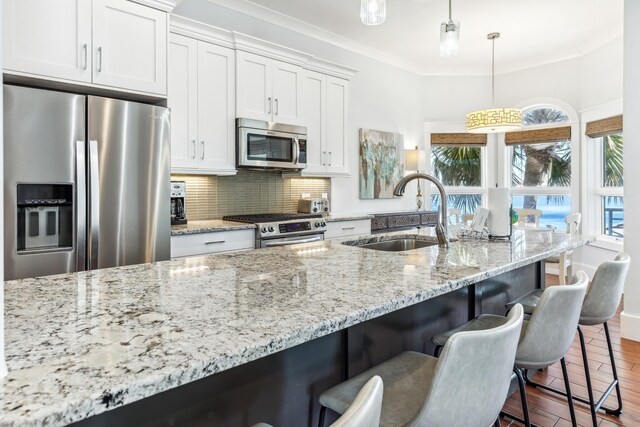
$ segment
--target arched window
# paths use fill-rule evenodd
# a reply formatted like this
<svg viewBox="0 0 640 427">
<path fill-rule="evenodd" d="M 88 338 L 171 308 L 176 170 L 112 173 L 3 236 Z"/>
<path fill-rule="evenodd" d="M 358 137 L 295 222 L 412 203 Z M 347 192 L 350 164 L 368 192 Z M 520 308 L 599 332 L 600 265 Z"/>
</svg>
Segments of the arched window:
<svg viewBox="0 0 640 427">
<path fill-rule="evenodd" d="M 569 116 L 557 106 L 537 106 L 523 110 L 523 130 L 505 134 L 505 143 L 510 147 L 512 200 L 514 209 L 536 209 L 542 211 L 539 225 L 556 227 L 561 229 L 565 227 L 564 217 L 571 212 L 572 159 L 571 152 L 571 129 Z M 526 222 L 535 222 L 535 217 L 527 217 Z"/>
</svg>

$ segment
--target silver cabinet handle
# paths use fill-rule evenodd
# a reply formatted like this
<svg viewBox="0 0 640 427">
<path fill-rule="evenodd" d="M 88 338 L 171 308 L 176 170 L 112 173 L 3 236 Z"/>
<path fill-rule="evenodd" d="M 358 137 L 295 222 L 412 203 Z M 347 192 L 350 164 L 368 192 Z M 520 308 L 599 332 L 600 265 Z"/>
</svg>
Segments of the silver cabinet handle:
<svg viewBox="0 0 640 427">
<path fill-rule="evenodd" d="M 323 240 L 322 236 L 315 236 L 310 238 L 298 239 L 287 240 L 272 242 L 268 242 L 263 245 L 266 247 L 270 247 L 285 246 L 304 243 L 309 243 Z"/>
<path fill-rule="evenodd" d="M 192 158 L 195 159 L 196 159 L 196 140 L 194 140 L 196 139 L 192 140 L 193 149 L 193 153 Z"/>
<path fill-rule="evenodd" d="M 293 162 L 295 166 L 296 165 L 297 165 L 299 161 L 300 152 L 300 148 L 299 141 L 297 137 L 295 137 L 293 138 L 295 157 Z"/>
<path fill-rule="evenodd" d="M 98 55 L 97 62 L 97 71 L 100 72 L 102 71 L 102 47 L 98 47 L 97 51 Z"/>
<path fill-rule="evenodd" d="M 205 142 L 203 139 L 201 142 L 202 151 L 201 149 L 201 159 L 204 159 L 205 157 Z"/>
<path fill-rule="evenodd" d="M 87 195 L 86 190 L 86 170 L 85 141 L 76 141 L 76 195 L 77 205 L 75 214 L 77 226 L 77 247 L 76 245 L 77 258 L 76 263 L 78 272 L 86 270 L 86 235 L 87 231 L 86 222 L 86 199 Z"/>
<path fill-rule="evenodd" d="M 321 155 L 321 164 L 324 166 L 326 166 L 326 151 L 323 151 Z"/>
<path fill-rule="evenodd" d="M 275 115 L 278 115 L 279 109 L 279 101 L 276 97 L 275 99 Z"/>
<path fill-rule="evenodd" d="M 268 114 L 271 114 L 272 112 L 272 98 L 270 97 L 267 98 L 268 104 Z"/>
<path fill-rule="evenodd" d="M 225 240 L 220 240 L 216 241 L 210 241 L 204 242 L 205 245 L 220 244 L 222 244 L 226 242 Z"/>
<path fill-rule="evenodd" d="M 342 230 L 352 230 L 356 228 L 355 226 L 351 226 L 347 227 L 342 227 Z"/>
<path fill-rule="evenodd" d="M 83 54 L 82 53 L 83 61 L 83 67 L 82 65 L 83 70 L 87 70 L 88 64 L 88 49 L 87 51 L 88 45 L 86 44 L 87 43 L 83 44 L 82 50 Z"/>
<path fill-rule="evenodd" d="M 328 162 L 328 166 L 331 166 L 332 164 L 332 152 L 328 152 L 329 158 Z"/>
</svg>

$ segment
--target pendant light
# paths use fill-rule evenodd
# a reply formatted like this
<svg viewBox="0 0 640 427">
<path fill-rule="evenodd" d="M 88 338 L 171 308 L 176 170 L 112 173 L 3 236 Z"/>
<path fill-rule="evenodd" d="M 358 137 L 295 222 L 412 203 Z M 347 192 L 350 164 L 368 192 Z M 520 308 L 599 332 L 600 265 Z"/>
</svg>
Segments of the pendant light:
<svg viewBox="0 0 640 427">
<path fill-rule="evenodd" d="M 361 10 L 360 12 L 361 22 L 366 25 L 379 25 L 384 23 L 386 18 L 386 0 L 361 0 Z"/>
<path fill-rule="evenodd" d="M 486 134 L 512 131 L 522 129 L 522 110 L 514 108 L 495 108 L 495 40 L 501 36 L 498 32 L 487 34 L 487 38 L 492 41 L 492 108 L 468 113 L 466 116 L 466 131 L 472 133 L 482 133 Z"/>
<path fill-rule="evenodd" d="M 449 57 L 458 55 L 460 29 L 460 22 L 452 20 L 451 4 L 452 0 L 449 0 L 449 18 L 447 22 L 442 22 L 440 28 L 440 40 L 439 55 L 442 57 Z"/>
</svg>

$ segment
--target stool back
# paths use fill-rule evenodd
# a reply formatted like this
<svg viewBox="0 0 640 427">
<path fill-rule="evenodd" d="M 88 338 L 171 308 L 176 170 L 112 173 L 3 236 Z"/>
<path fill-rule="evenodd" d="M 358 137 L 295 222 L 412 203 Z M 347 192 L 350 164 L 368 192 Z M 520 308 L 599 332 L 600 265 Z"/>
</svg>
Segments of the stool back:
<svg viewBox="0 0 640 427">
<path fill-rule="evenodd" d="M 528 322 L 525 322 L 516 357 L 516 366 L 527 369 L 539 369 L 547 367 L 564 357 L 575 336 L 581 309 L 588 283 L 588 276 L 582 271 L 578 271 L 574 276 L 571 284 L 567 285 L 552 286 L 545 289 Z"/>
<path fill-rule="evenodd" d="M 605 322 L 612 318 L 616 311 L 620 303 L 626 277 L 630 263 L 630 258 L 625 252 L 619 252 L 614 260 L 601 263 L 595 273 L 584 300 L 580 317 L 580 324 L 587 325 L 593 325 Z"/>
<path fill-rule="evenodd" d="M 433 379 L 423 407 L 407 425 L 418 426 L 428 425 L 437 426 L 468 426 L 473 419 L 473 425 L 490 426 L 498 416 L 507 396 L 518 341 L 523 321 L 523 308 L 519 303 L 510 312 L 503 325 L 492 329 L 460 332 L 453 335 L 445 344 L 436 366 Z"/>
<path fill-rule="evenodd" d="M 367 427 L 378 426 L 380 421 L 383 393 L 383 382 L 380 376 L 374 376 L 362 387 L 349 407 L 335 423 L 331 424 L 331 427 Z"/>
</svg>

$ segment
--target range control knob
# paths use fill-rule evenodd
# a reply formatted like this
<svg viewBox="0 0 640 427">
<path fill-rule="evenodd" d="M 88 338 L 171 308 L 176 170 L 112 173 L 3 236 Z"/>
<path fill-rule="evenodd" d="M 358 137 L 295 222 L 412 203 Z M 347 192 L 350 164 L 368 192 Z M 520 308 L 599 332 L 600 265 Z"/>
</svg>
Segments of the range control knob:
<svg viewBox="0 0 640 427">
<path fill-rule="evenodd" d="M 269 232 L 273 232 L 274 230 L 274 229 L 271 225 L 268 229 Z"/>
<path fill-rule="evenodd" d="M 326 222 L 322 221 L 324 222 L 321 222 L 321 226 L 324 227 L 326 227 Z"/>
<path fill-rule="evenodd" d="M 328 212 L 329 210 L 328 206 L 327 208 L 326 206 L 324 209 L 325 212 Z"/>
<path fill-rule="evenodd" d="M 321 223 L 320 222 L 316 222 L 315 225 L 315 227 L 320 227 L 321 225 Z"/>
<path fill-rule="evenodd" d="M 262 233 L 266 233 L 267 232 L 267 228 L 266 227 L 262 227 L 261 230 Z"/>
</svg>

